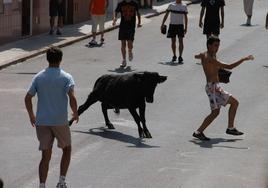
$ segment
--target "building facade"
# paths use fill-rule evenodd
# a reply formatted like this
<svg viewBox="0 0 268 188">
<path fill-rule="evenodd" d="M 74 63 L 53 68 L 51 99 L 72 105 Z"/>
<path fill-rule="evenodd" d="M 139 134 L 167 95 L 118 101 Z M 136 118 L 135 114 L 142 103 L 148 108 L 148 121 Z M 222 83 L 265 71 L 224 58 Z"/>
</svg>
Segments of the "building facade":
<svg viewBox="0 0 268 188">
<path fill-rule="evenodd" d="M 23 38 L 28 37 L 49 31 L 49 0 L 0 0 L 0 45 L 11 41 L 18 40 Z M 73 24 L 89 20 L 90 19 L 88 6 L 89 7 L 90 0 L 63 0 L 65 4 L 65 16 L 64 20 L 65 24 Z M 109 0 L 109 7 L 108 11 L 112 12 L 117 4 L 119 0 Z"/>
</svg>

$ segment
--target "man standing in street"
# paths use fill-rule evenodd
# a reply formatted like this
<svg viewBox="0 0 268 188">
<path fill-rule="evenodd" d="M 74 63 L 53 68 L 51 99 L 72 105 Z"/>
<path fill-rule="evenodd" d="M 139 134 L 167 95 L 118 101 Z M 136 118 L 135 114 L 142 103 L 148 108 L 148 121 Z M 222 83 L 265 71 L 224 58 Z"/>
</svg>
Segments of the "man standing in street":
<svg viewBox="0 0 268 188">
<path fill-rule="evenodd" d="M 181 64 L 183 63 L 182 53 L 184 48 L 183 39 L 187 31 L 188 19 L 187 15 L 188 13 L 187 7 L 184 3 L 183 5 L 181 0 L 176 0 L 174 3 L 170 4 L 166 11 L 166 13 L 164 17 L 162 22 L 161 29 L 163 29 L 166 20 L 170 12 L 170 22 L 168 31 L 167 38 L 171 38 L 171 46 L 173 54 L 172 62 L 173 61 L 174 63 L 177 59 L 176 52 L 176 36 L 178 36 L 179 44 L 179 54 L 178 63 Z"/>
<path fill-rule="evenodd" d="M 210 36 L 207 41 L 207 52 L 201 53 L 194 58 L 200 59 L 203 67 L 207 82 L 205 89 L 209 99 L 211 109 L 211 113 L 206 117 L 200 127 L 193 133 L 193 137 L 206 141 L 211 139 L 205 136 L 204 131 L 213 121 L 219 115 L 221 106 L 225 106 L 230 103 L 228 118 L 228 128 L 226 129 L 226 133 L 232 135 L 243 135 L 243 133 L 239 131 L 235 128 L 234 122 L 236 113 L 239 103 L 237 99 L 233 97 L 230 93 L 227 92 L 220 86 L 219 81 L 218 72 L 220 68 L 227 69 L 232 69 L 236 67 L 242 63 L 246 61 L 254 59 L 252 55 L 242 58 L 236 62 L 229 64 L 225 64 L 217 60 L 216 55 L 219 48 L 220 42 L 219 38 L 215 36 Z"/>
<path fill-rule="evenodd" d="M 251 26 L 251 19 L 253 11 L 253 6 L 254 0 L 243 0 L 245 14 L 247 15 L 247 19 L 246 24 L 247 26 Z"/>
<path fill-rule="evenodd" d="M 73 113 L 73 118 L 77 123 L 79 119 L 77 109 L 77 102 L 74 93 L 74 81 L 71 75 L 67 73 L 60 68 L 60 64 L 62 59 L 62 52 L 59 48 L 51 47 L 47 52 L 47 59 L 49 63 L 49 67 L 41 71 L 34 77 L 25 97 L 25 104 L 30 120 L 32 126 L 36 128 L 37 137 L 39 141 L 39 148 L 42 152 L 42 158 L 39 165 L 39 176 L 40 184 L 39 188 L 45 188 L 46 179 L 48 174 L 49 164 L 51 158 L 54 139 L 56 138 L 58 142 L 58 146 L 62 149 L 63 152 L 60 165 L 60 174 L 59 181 L 56 188 L 67 188 L 65 181 L 65 179 L 69 165 L 71 156 L 71 138 L 70 129 L 68 125 L 68 98 L 69 96 L 70 106 Z M 36 117 L 33 111 L 32 99 L 36 93 L 38 97 Z"/>
<path fill-rule="evenodd" d="M 58 21 L 57 25 L 57 29 L 56 33 L 57 35 L 61 35 L 62 33 L 60 29 L 63 27 L 63 19 L 65 11 L 64 8 L 64 4 L 63 0 L 49 0 L 49 6 L 50 24 L 50 30 L 49 34 L 52 35 L 53 35 L 54 31 L 55 18 L 57 17 L 57 21 Z"/>
<path fill-rule="evenodd" d="M 219 36 L 220 32 L 220 28 L 222 29 L 224 26 L 224 11 L 225 1 L 223 0 L 202 0 L 201 5 L 202 6 L 200 14 L 199 27 L 203 28 L 203 34 L 206 34 L 207 38 L 212 35 Z M 203 24 L 203 19 L 204 13 L 205 11 L 205 15 L 204 26 Z M 220 20 L 220 16 L 221 14 L 221 18 Z"/>
<path fill-rule="evenodd" d="M 136 22 L 136 15 L 138 18 L 138 22 L 137 27 L 141 27 L 141 17 L 139 12 L 138 5 L 135 0 L 124 0 L 118 4 L 114 14 L 113 23 L 113 25 L 115 25 L 117 20 L 118 13 L 122 14 L 121 15 L 121 20 L 119 28 L 119 34 L 118 38 L 121 42 L 121 51 L 123 60 L 121 65 L 119 66 L 123 67 L 126 67 L 126 47 L 128 47 L 129 62 L 130 61 L 132 61 L 133 57 L 133 44 L 135 32 Z"/>
<path fill-rule="evenodd" d="M 106 12 L 107 9 L 109 4 L 108 5 L 108 0 L 91 0 L 90 3 L 89 8 L 89 12 L 91 16 L 92 22 L 92 39 L 89 43 L 89 45 L 95 45 L 97 44 L 96 39 L 97 26 L 99 25 L 99 30 L 101 33 L 101 38 L 100 40 L 102 44 L 104 41 L 104 28 Z"/>
</svg>

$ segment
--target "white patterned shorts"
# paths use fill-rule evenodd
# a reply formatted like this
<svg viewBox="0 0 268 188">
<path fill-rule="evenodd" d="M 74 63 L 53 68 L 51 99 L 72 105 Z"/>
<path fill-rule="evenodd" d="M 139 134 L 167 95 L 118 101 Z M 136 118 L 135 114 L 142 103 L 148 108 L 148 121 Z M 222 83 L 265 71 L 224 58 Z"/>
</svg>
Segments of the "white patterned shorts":
<svg viewBox="0 0 268 188">
<path fill-rule="evenodd" d="M 231 94 L 223 90 L 223 88 L 218 84 L 220 83 L 214 82 L 210 82 L 209 84 L 208 82 L 205 88 L 207 94 L 209 99 L 211 110 L 220 109 L 221 107 L 226 105 L 231 95 Z"/>
</svg>

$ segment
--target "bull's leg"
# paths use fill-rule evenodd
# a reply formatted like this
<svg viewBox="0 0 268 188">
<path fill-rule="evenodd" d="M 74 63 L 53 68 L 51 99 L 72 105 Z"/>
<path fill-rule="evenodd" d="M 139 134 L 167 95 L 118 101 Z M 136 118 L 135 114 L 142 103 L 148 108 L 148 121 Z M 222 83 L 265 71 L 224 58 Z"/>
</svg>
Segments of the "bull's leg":
<svg viewBox="0 0 268 188">
<path fill-rule="evenodd" d="M 133 117 L 138 127 L 139 137 L 141 138 L 145 138 L 145 135 L 143 130 L 140 124 L 140 120 L 141 121 L 139 116 L 138 113 L 137 113 L 135 108 L 130 108 L 128 109 L 131 114 Z"/>
<path fill-rule="evenodd" d="M 98 96 L 95 92 L 91 92 L 88 96 L 88 97 L 84 104 L 80 105 L 78 109 L 78 114 L 79 116 L 93 104 L 98 101 L 98 97 L 96 96 Z M 72 124 L 74 120 L 72 118 L 69 122 L 69 126 L 70 125 Z"/>
<path fill-rule="evenodd" d="M 147 129 L 145 117 L 145 106 L 146 106 L 144 102 L 143 104 L 139 106 L 139 112 L 141 121 L 143 126 L 143 130 L 146 137 L 147 138 L 152 138 L 152 137 L 148 129 Z"/>
<path fill-rule="evenodd" d="M 102 110 L 104 117 L 106 126 L 110 129 L 114 129 L 114 127 L 112 123 L 110 121 L 108 117 L 107 108 L 108 110 L 108 105 L 104 103 L 101 103 Z"/>
</svg>

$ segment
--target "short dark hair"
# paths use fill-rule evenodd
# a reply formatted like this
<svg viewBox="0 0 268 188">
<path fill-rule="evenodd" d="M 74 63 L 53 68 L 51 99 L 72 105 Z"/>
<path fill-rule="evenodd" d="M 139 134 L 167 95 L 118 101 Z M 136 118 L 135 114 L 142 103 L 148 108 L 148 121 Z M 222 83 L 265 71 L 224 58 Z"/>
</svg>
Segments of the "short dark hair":
<svg viewBox="0 0 268 188">
<path fill-rule="evenodd" d="M 61 62 L 63 54 L 61 50 L 59 49 L 61 48 L 55 47 L 50 47 L 47 51 L 46 56 L 47 54 L 47 61 L 51 64 L 53 64 Z"/>
<path fill-rule="evenodd" d="M 220 42 L 220 39 L 216 36 L 212 35 L 208 37 L 207 42 L 207 49 L 209 44 L 210 45 L 211 45 L 215 42 Z"/>
<path fill-rule="evenodd" d="M 4 186 L 4 184 L 1 178 L 0 181 L 0 188 L 3 188 Z"/>
</svg>

